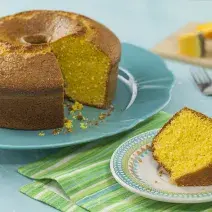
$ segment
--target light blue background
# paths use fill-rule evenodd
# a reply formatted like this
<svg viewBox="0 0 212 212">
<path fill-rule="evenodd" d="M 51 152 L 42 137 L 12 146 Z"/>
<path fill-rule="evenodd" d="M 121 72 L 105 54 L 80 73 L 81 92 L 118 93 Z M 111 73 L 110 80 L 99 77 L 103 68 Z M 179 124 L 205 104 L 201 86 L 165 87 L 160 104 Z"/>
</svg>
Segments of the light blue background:
<svg viewBox="0 0 212 212">
<path fill-rule="evenodd" d="M 112 29 L 122 41 L 128 42 L 148 49 L 152 47 L 158 42 L 188 22 L 207 21 L 212 21 L 212 1 L 208 0 L 127 0 L 50 0 L 0 0 L 0 16 L 2 16 L 25 10 L 36 9 L 49 9 L 66 10 L 81 13 L 97 20 Z M 43 151 L 36 150 L 30 151 L 14 151 L 0 150 L 0 211 L 5 212 L 51 212 L 56 211 L 50 207 L 29 198 L 19 193 L 18 190 L 21 186 L 29 182 L 29 180 L 15 172 L 20 165 L 36 160 L 52 151 L 47 150 Z M 176 77 L 176 82 L 171 101 L 164 111 L 173 113 L 185 106 L 189 106 L 206 114 L 212 117 L 212 97 L 205 97 L 197 90 L 191 78 L 189 71 L 189 65 L 172 62 L 168 62 L 168 65 Z"/>
</svg>

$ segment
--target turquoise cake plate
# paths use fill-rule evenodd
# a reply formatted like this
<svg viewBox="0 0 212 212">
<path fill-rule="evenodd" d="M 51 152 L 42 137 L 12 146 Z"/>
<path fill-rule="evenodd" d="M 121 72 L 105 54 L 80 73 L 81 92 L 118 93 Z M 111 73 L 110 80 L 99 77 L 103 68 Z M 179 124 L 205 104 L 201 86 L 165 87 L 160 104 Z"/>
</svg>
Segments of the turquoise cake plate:
<svg viewBox="0 0 212 212">
<path fill-rule="evenodd" d="M 62 147 L 65 146 L 89 142 L 105 137 L 111 136 L 133 128 L 134 126 L 160 111 L 169 102 L 174 79 L 173 75 L 167 68 L 162 60 L 157 56 L 148 51 L 130 44 L 124 43 L 122 45 L 122 60 L 121 58 L 116 96 L 113 102 L 114 110 L 110 116 L 96 126 L 91 126 L 83 130 L 80 126 L 80 122 L 76 120 L 73 120 L 73 132 L 67 134 L 61 133 L 58 135 L 53 135 L 51 130 L 44 130 L 45 136 L 39 136 L 39 131 L 26 131 L 22 130 L 0 129 L 0 148 L 9 149 L 36 149 Z M 84 116 L 90 120 L 98 119 L 100 112 L 106 112 L 90 107 L 84 107 L 82 112 Z M 71 119 L 72 115 L 65 111 L 67 117 Z"/>
<path fill-rule="evenodd" d="M 157 162 L 153 159 L 151 149 L 152 140 L 159 130 L 153 130 L 145 133 L 140 134 L 126 141 L 117 148 L 112 157 L 110 163 L 111 172 L 118 183 L 130 191 L 137 194 L 147 198 L 159 201 L 177 203 L 194 203 L 211 202 L 212 198 L 212 186 L 189 186 L 179 187 L 171 183 L 169 176 L 165 171 L 160 168 Z M 183 211 L 177 209 L 177 206 L 175 211 Z"/>
</svg>

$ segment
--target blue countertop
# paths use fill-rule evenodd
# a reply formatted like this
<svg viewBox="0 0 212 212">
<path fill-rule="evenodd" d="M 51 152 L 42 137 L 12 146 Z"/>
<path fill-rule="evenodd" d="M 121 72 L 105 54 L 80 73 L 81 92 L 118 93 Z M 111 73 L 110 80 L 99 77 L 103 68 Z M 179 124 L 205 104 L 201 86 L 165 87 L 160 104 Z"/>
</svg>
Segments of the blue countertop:
<svg viewBox="0 0 212 212">
<path fill-rule="evenodd" d="M 123 42 L 127 42 L 149 49 L 167 36 L 175 31 L 182 26 L 189 22 L 197 22 L 212 21 L 212 1 L 202 0 L 180 0 L 176 1 L 164 0 L 157 1 L 153 0 L 135 0 L 131 1 L 123 0 L 77 0 L 62 0 L 58 1 L 54 0 L 1 0 L 0 13 L 0 17 L 25 10 L 38 9 L 50 9 L 65 10 L 80 13 L 95 19 L 111 28 Z M 57 211 L 52 208 L 29 198 L 18 191 L 20 187 L 31 181 L 17 173 L 17 168 L 22 165 L 36 160 L 45 155 L 58 150 L 50 150 L 14 151 L 0 150 L 0 211 L 5 212 L 50 212 Z M 197 89 L 192 80 L 189 70 L 189 65 L 168 61 L 167 64 L 170 70 L 175 74 L 176 81 L 171 100 L 164 110 L 170 113 L 174 113 L 184 106 L 189 106 L 206 114 L 212 117 L 212 97 L 203 96 Z"/>
</svg>

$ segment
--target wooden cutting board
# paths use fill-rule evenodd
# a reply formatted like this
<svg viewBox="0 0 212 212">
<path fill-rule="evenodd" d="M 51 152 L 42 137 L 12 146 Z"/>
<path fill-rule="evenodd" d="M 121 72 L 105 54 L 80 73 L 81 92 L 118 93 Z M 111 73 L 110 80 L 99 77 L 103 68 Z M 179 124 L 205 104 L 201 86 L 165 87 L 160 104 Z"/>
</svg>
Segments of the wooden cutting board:
<svg viewBox="0 0 212 212">
<path fill-rule="evenodd" d="M 185 56 L 180 55 L 178 52 L 178 36 L 182 34 L 196 31 L 196 27 L 198 23 L 189 23 L 184 27 L 180 29 L 176 32 L 171 35 L 159 43 L 152 49 L 151 48 L 152 52 L 153 52 L 165 58 L 176 60 L 187 63 L 204 67 L 211 68 L 212 68 L 212 40 L 207 40 L 205 46 L 206 44 L 206 56 L 203 58 L 196 58 Z"/>
</svg>

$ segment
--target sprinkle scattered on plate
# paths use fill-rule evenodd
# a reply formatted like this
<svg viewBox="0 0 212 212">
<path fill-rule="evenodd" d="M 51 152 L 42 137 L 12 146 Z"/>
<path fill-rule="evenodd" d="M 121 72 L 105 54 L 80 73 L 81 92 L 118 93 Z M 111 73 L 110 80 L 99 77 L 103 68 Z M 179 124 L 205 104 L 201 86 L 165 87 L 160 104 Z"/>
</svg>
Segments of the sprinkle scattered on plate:
<svg viewBox="0 0 212 212">
<path fill-rule="evenodd" d="M 157 134 L 158 130 L 153 130 L 145 133 L 140 134 L 128 140 L 118 147 L 114 153 L 111 159 L 110 165 L 111 171 L 114 177 L 118 183 L 127 189 L 132 192 L 148 198 L 160 201 L 178 203 L 193 203 L 210 202 L 212 199 L 212 186 L 186 187 L 179 187 L 170 183 L 168 174 L 162 170 L 152 156 L 151 147 L 152 140 L 156 134 Z"/>
</svg>

